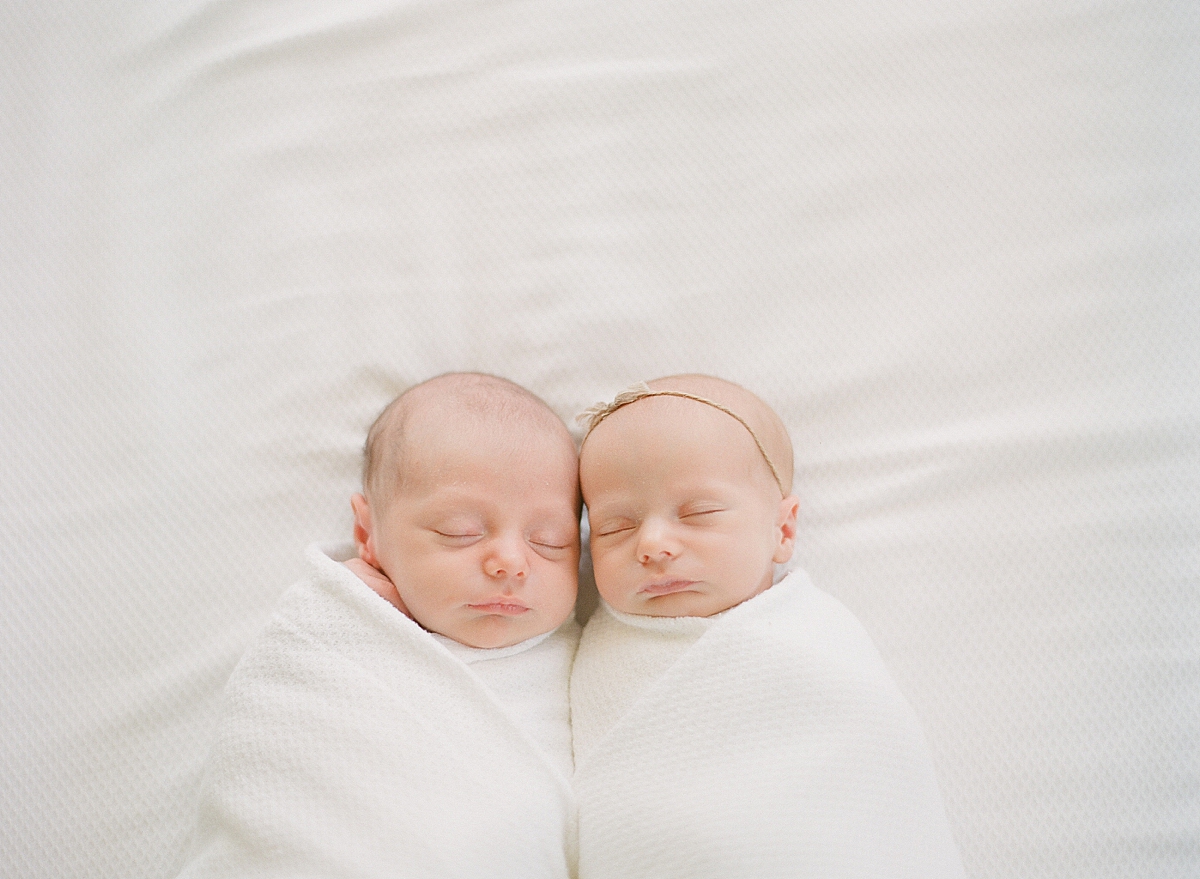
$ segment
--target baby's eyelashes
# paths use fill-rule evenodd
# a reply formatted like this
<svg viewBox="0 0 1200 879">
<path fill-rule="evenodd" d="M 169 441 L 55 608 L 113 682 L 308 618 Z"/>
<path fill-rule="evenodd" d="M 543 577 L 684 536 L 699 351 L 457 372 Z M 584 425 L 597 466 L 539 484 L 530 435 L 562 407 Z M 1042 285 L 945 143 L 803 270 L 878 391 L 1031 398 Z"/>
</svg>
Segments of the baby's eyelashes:
<svg viewBox="0 0 1200 879">
<path fill-rule="evenodd" d="M 636 527 L 634 521 L 621 519 L 613 522 L 607 522 L 600 525 L 593 529 L 592 534 L 598 537 L 605 537 L 631 531 Z"/>
<path fill-rule="evenodd" d="M 554 551 L 569 550 L 578 543 L 578 533 L 573 526 L 569 528 L 552 528 L 533 531 L 528 534 L 527 540 L 533 547 Z"/>
<path fill-rule="evenodd" d="M 568 545 L 554 546 L 542 544 L 531 543 L 531 547 L 536 554 L 547 560 L 556 562 L 567 558 L 572 548 Z"/>
<path fill-rule="evenodd" d="M 465 545 L 478 540 L 483 536 L 481 532 L 473 531 L 466 531 L 444 530 L 436 528 L 433 531 L 436 535 L 446 541 L 456 545 Z"/>
<path fill-rule="evenodd" d="M 700 504 L 681 508 L 672 515 L 667 516 L 668 520 L 673 519 L 694 524 L 702 524 L 715 515 L 726 511 L 726 507 L 713 504 Z M 623 517 L 615 519 L 601 521 L 592 527 L 592 536 L 601 538 L 616 536 L 636 531 L 640 526 L 639 521 L 631 518 Z"/>
</svg>

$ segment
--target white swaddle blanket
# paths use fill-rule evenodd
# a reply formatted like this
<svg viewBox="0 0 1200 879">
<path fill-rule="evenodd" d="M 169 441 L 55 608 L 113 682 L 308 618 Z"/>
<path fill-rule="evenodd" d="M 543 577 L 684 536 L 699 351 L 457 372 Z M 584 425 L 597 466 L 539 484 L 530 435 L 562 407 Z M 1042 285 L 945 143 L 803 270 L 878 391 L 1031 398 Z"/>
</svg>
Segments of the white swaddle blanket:
<svg viewBox="0 0 1200 879">
<path fill-rule="evenodd" d="M 866 879 L 961 877 L 961 863 L 951 835 L 924 735 L 861 625 L 843 605 L 814 587 L 804 573 L 796 570 L 766 592 L 712 619 L 632 617 L 603 605 L 586 625 L 572 675 L 571 696 L 579 819 L 579 879 L 635 879 L 639 877 L 860 877 Z"/>
<path fill-rule="evenodd" d="M 572 874 L 575 860 L 575 804 L 556 744 L 565 736 L 534 726 L 553 723 L 556 710 L 565 728 L 566 684 L 580 629 L 570 620 L 546 638 L 532 639 L 525 651 L 506 647 L 495 655 L 520 659 L 550 708 L 508 711 L 473 669 L 487 650 L 462 657 L 397 611 L 319 547 L 309 547 L 312 576 L 288 590 L 264 631 L 240 662 L 227 686 L 225 709 L 203 783 L 198 830 L 183 877 L 429 877 L 474 876 L 560 879 Z"/>
</svg>

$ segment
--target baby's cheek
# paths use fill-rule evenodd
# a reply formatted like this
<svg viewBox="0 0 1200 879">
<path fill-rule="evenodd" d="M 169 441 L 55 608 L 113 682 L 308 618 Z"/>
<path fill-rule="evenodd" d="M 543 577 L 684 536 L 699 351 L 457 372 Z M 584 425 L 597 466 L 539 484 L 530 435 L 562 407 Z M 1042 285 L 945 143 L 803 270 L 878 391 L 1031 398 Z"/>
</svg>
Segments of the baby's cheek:
<svg viewBox="0 0 1200 879">
<path fill-rule="evenodd" d="M 593 570 L 598 579 L 601 575 L 601 572 L 608 572 L 612 567 L 613 558 L 611 552 L 593 547 L 591 554 L 592 564 Z"/>
<path fill-rule="evenodd" d="M 597 588 L 601 594 L 610 604 L 615 603 L 626 589 L 623 589 L 621 567 L 611 553 L 606 553 L 599 556 L 593 556 L 593 573 Z"/>
</svg>

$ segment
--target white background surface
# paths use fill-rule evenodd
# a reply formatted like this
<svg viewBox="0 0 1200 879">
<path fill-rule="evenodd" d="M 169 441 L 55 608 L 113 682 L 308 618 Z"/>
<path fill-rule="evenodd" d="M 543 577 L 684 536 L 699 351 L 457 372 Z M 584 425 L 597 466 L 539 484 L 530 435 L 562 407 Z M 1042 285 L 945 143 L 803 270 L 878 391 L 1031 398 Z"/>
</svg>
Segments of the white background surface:
<svg viewBox="0 0 1200 879">
<path fill-rule="evenodd" d="M 1200 250 L 1200 18 L 1192 2 L 919 4 L 414 2 L 230 3 L 7 4 L 0 13 L 0 596 L 0 874 L 16 877 L 167 877 L 176 867 L 222 682 L 315 541 L 347 537 L 362 434 L 377 409 L 406 385 L 448 369 L 486 369 L 527 384 L 567 417 L 636 380 L 689 369 L 717 373 L 756 389 L 786 417 L 797 449 L 802 564 L 862 618 L 924 722 L 971 877 L 1190 877 L 1200 874 Z"/>
</svg>

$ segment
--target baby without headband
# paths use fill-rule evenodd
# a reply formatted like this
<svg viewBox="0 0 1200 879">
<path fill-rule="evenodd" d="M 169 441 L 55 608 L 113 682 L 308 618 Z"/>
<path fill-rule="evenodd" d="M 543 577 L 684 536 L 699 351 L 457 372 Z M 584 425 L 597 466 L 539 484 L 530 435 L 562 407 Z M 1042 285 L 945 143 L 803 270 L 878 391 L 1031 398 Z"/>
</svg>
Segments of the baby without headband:
<svg viewBox="0 0 1200 879">
<path fill-rule="evenodd" d="M 782 494 L 787 495 L 777 470 L 760 439 L 745 419 L 727 407 L 708 398 L 680 391 L 663 390 L 659 391 L 652 390 L 645 382 L 640 382 L 619 393 L 608 403 L 598 403 L 580 413 L 575 419 L 586 426 L 583 442 L 602 421 L 614 412 L 636 401 L 650 397 L 667 396 L 691 400 L 714 408 L 732 417 L 744 427 L 754 441 Z"/>
</svg>

